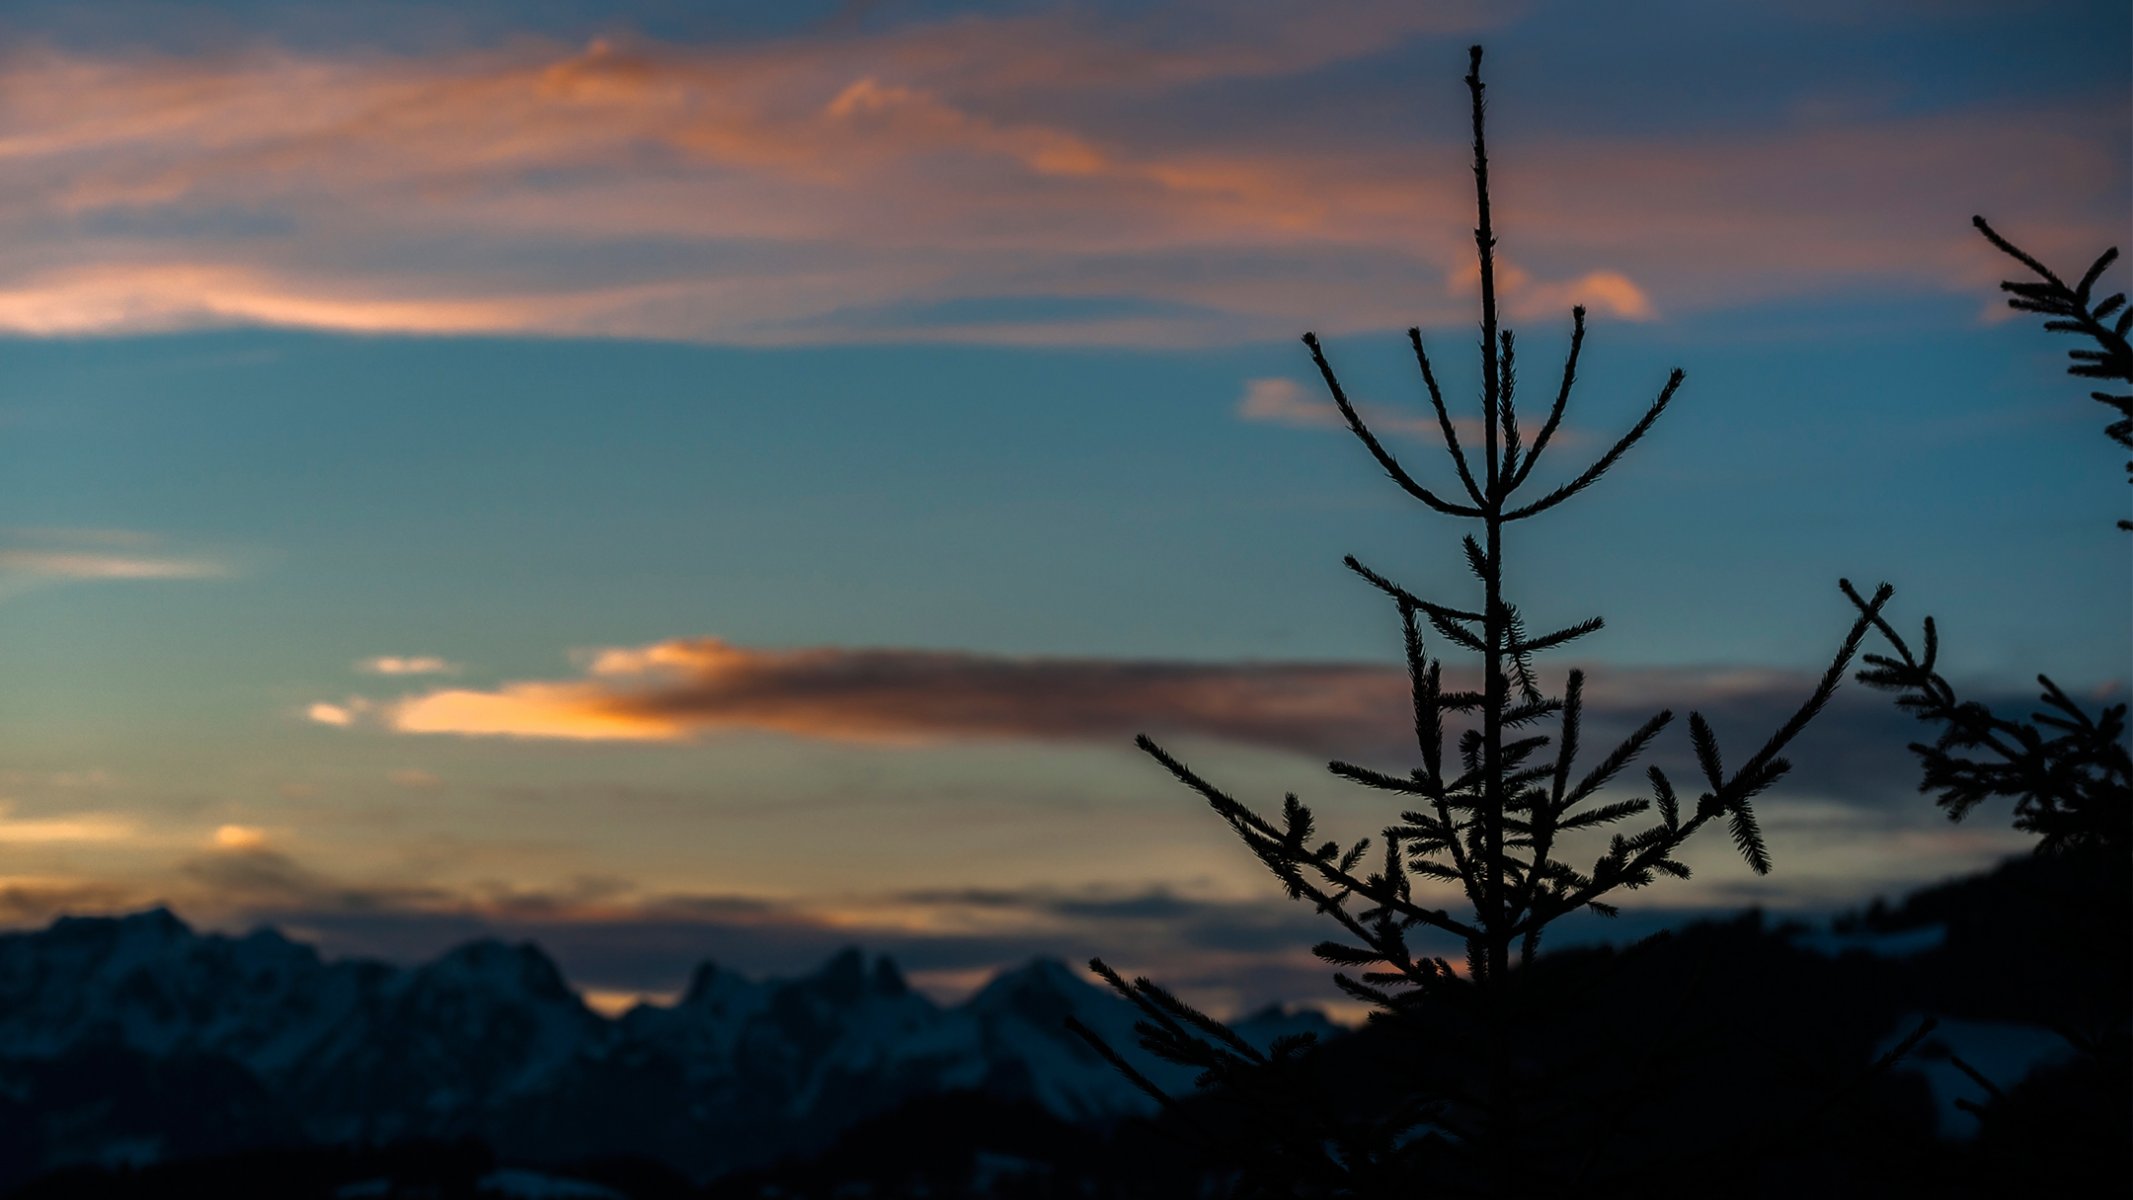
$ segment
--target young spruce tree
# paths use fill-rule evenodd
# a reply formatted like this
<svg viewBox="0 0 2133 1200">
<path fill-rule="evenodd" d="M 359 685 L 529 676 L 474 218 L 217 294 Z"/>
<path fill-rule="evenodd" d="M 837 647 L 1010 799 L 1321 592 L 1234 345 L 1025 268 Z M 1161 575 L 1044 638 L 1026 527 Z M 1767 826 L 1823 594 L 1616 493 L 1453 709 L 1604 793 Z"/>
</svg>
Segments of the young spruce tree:
<svg viewBox="0 0 2133 1200">
<path fill-rule="evenodd" d="M 2133 853 L 2133 761 L 2127 746 L 2127 704 L 2105 705 L 2092 717 L 2047 676 L 2038 675 L 2043 709 L 2024 721 L 1996 714 L 1979 702 L 1961 700 L 1951 683 L 1936 671 L 1939 647 L 1934 620 L 1927 616 L 1917 652 L 1881 617 L 1873 621 L 1892 654 L 1868 654 L 1860 682 L 1898 694 L 1897 704 L 1941 731 L 1933 744 L 1912 744 L 1923 765 L 1920 791 L 1933 791 L 1950 820 L 1959 821 L 1987 798 L 2012 799 L 2015 828 L 2039 835 L 2038 852 L 2096 851 L 2122 866 Z M 2046 331 L 2071 334 L 2088 343 L 2069 349 L 2068 374 L 2102 383 L 2133 386 L 2133 313 L 2123 292 L 2099 293 L 2096 287 L 2119 252 L 2108 248 L 2073 285 L 2009 241 L 1979 215 L 1972 223 L 1995 248 L 2025 266 L 2037 278 L 2002 282 L 2011 309 L 2044 315 Z M 2133 452 L 2133 392 L 2096 390 L 2090 396 L 2118 414 L 2104 431 L 2119 447 Z M 1864 613 L 1868 604 L 1845 580 L 1839 585 Z M 2133 532 L 2133 521 L 2119 519 L 2118 529 Z"/>
<path fill-rule="evenodd" d="M 1397 772 L 1335 760 L 1331 773 L 1396 798 L 1402 809 L 1376 842 L 1322 840 L 1309 807 L 1290 794 L 1278 815 L 1257 812 L 1144 736 L 1138 745 L 1204 799 L 1295 898 L 1308 901 L 1340 931 L 1314 948 L 1343 992 L 1373 1006 L 1371 1026 L 1386 1054 L 1332 1079 L 1305 1038 L 1261 1050 L 1144 977 L 1129 983 L 1099 959 L 1091 968 L 1141 1012 L 1140 1044 L 1155 1057 L 1196 1068 L 1214 1106 L 1189 1115 L 1249 1193 L 1286 1196 L 1540 1195 L 1562 1186 L 1593 1195 L 1601 1163 L 1624 1166 L 1610 1121 L 1647 1084 L 1665 1045 L 1615 1044 L 1621 1032 L 1602 1030 L 1570 1045 L 1540 1028 L 1579 1007 L 1578 988 L 1536 989 L 1527 970 L 1551 923 L 1583 909 L 1612 916 L 1619 892 L 1690 872 L 1675 854 L 1709 825 L 1722 824 L 1753 872 L 1772 867 L 1751 802 L 1789 770 L 1782 753 L 1830 698 L 1889 590 L 1868 599 L 1833 661 L 1790 718 L 1730 771 L 1709 723 L 1693 712 L 1686 722 L 1701 780 L 1684 791 L 1657 765 L 1645 770 L 1646 795 L 1625 796 L 1609 788 L 1674 720 L 1659 711 L 1582 771 L 1579 766 L 1584 673 L 1570 669 L 1558 695 L 1546 691 L 1536 658 L 1602 628 L 1597 616 L 1537 635 L 1505 587 L 1508 534 L 1591 487 L 1650 430 L 1678 393 L 1684 373 L 1674 369 L 1641 419 L 1590 464 L 1547 492 L 1528 485 L 1562 428 L 1585 334 L 1585 310 L 1573 309 L 1569 351 L 1552 403 L 1531 436 L 1519 418 L 1514 335 L 1500 324 L 1478 45 L 1465 80 L 1471 100 L 1480 298 L 1481 446 L 1462 446 L 1418 328 L 1408 334 L 1459 491 L 1427 487 L 1374 435 L 1344 391 L 1316 336 L 1302 337 L 1335 405 L 1377 466 L 1429 511 L 1468 525 L 1459 545 L 1480 595 L 1453 603 L 1427 599 L 1350 556 L 1345 564 L 1389 600 L 1402 627 L 1419 766 Z M 1179 1106 L 1098 1036 L 1075 1030 L 1166 1108 Z M 1431 640 L 1478 661 L 1477 685 L 1449 682 Z M 1449 940 L 1464 948 L 1463 965 L 1416 949 L 1415 939 Z M 1455 884 L 1462 903 L 1440 908 L 1416 882 Z M 1598 1087 L 1566 1088 L 1571 1074 Z"/>
<path fill-rule="evenodd" d="M 2040 706 L 2024 720 L 1963 698 L 1937 668 L 1941 645 L 1932 617 L 1927 616 L 1916 650 L 1844 580 L 1841 589 L 1871 620 L 1889 653 L 1865 655 L 1860 682 L 1897 695 L 1896 704 L 1939 730 L 1933 742 L 1910 745 L 1922 764 L 1920 791 L 1929 791 L 1952 822 L 1988 801 L 2009 800 L 2015 829 L 2038 835 L 2034 856 L 2050 865 L 2012 875 L 2034 913 L 1996 965 L 2007 978 L 2054 981 L 2038 993 L 2039 1007 L 2076 1054 L 2025 1079 L 1995 1078 L 1963 1058 L 1970 1044 L 1937 1047 L 1975 1085 L 1977 1098 L 1956 1101 L 1979 1120 L 1973 1174 L 1999 1193 L 2061 1194 L 2102 1182 L 2124 1190 L 2133 1143 L 2133 983 L 2127 960 L 2129 874 L 2133 874 L 2133 754 L 2129 754 L 2126 703 L 2104 704 L 2092 715 L 2049 677 L 2039 674 Z M 1972 222 L 1985 239 L 2035 277 L 2002 282 L 2011 309 L 2042 315 L 2046 331 L 2076 335 L 2067 373 L 2112 388 L 2089 393 L 2117 414 L 2104 433 L 2121 448 L 2133 451 L 2133 391 L 2117 390 L 2133 384 L 2133 314 L 2124 293 L 2097 289 L 2119 251 L 2110 247 L 2071 285 L 1976 216 Z M 1958 992 L 1943 1003 L 1975 1003 Z"/>
</svg>

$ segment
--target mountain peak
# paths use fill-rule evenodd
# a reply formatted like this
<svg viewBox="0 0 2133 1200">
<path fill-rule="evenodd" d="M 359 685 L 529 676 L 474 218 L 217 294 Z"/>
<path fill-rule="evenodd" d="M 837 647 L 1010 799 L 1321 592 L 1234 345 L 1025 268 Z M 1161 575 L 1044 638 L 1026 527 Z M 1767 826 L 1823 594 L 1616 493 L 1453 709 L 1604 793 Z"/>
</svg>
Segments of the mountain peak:
<svg viewBox="0 0 2133 1200">
<path fill-rule="evenodd" d="M 980 1003 L 981 999 L 990 996 L 994 1004 L 1016 995 L 1051 995 L 1063 997 L 1074 997 L 1101 990 L 1059 959 L 1039 956 L 1017 967 L 999 972 L 973 996 L 972 1003 Z"/>
<path fill-rule="evenodd" d="M 159 904 L 151 908 L 119 918 L 121 927 L 146 930 L 168 937 L 190 935 L 195 931 L 167 905 Z"/>
<path fill-rule="evenodd" d="M 191 936 L 194 930 L 167 906 L 160 904 L 148 909 L 115 916 L 59 916 L 50 927 L 50 933 L 75 936 L 100 934 L 136 937 L 164 941 Z"/>
<path fill-rule="evenodd" d="M 837 952 L 813 973 L 798 982 L 809 990 L 819 992 L 836 1001 L 845 1002 L 857 1000 L 866 990 L 865 960 L 863 952 L 857 946 L 847 946 Z"/>
<path fill-rule="evenodd" d="M 899 968 L 889 956 L 883 955 L 876 960 L 872 974 L 871 990 L 877 994 L 892 996 L 902 996 L 910 990 L 908 984 Z"/>
<path fill-rule="evenodd" d="M 712 960 L 701 961 L 693 970 L 688 983 L 677 1003 L 678 1007 L 691 1007 L 707 1002 L 724 989 L 732 978 L 731 973 L 725 972 Z"/>
<path fill-rule="evenodd" d="M 544 999 L 558 999 L 574 996 L 555 963 L 536 945 L 530 942 L 508 943 L 492 936 L 464 943 L 446 952 L 425 970 L 467 980 L 523 990 Z"/>
</svg>

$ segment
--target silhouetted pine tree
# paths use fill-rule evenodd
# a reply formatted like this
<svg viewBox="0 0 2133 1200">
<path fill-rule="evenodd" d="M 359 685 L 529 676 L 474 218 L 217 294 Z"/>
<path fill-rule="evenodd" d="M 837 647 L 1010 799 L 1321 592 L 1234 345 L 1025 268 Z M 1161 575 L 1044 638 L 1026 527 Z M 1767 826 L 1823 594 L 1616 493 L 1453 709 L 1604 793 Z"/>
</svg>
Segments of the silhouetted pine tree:
<svg viewBox="0 0 2133 1200">
<path fill-rule="evenodd" d="M 1392 602 L 1403 631 L 1419 767 L 1395 772 L 1336 760 L 1332 774 L 1398 797 L 1407 807 L 1377 843 L 1323 841 L 1310 808 L 1289 794 L 1278 816 L 1256 812 L 1146 738 L 1138 745 L 1204 799 L 1295 898 L 1308 901 L 1342 931 L 1314 948 L 1344 993 L 1372 1004 L 1372 1027 L 1413 1051 L 1336 1085 L 1310 1071 L 1306 1041 L 1284 1042 L 1263 1053 L 1150 980 L 1126 980 L 1099 959 L 1091 967 L 1142 1013 L 1140 1044 L 1156 1057 L 1194 1067 L 1221 1102 L 1196 1119 L 1257 1194 L 1339 1196 L 1447 1194 L 1542 1195 L 1561 1185 L 1592 1192 L 1600 1166 L 1622 1168 L 1619 1124 L 1650 1084 L 1660 1045 L 1608 1044 L 1605 1033 L 1565 1055 L 1535 1030 L 1579 1004 L 1576 994 L 1535 995 L 1524 971 L 1552 922 L 1582 909 L 1612 916 L 1617 892 L 1690 872 L 1674 855 L 1709 824 L 1724 824 L 1749 867 L 1760 875 L 1772 867 L 1751 802 L 1789 770 L 1781 752 L 1830 698 L 1889 589 L 1868 600 L 1827 670 L 1790 719 L 1730 772 L 1709 723 L 1693 712 L 1686 723 L 1702 780 L 1684 795 L 1660 767 L 1647 768 L 1648 795 L 1626 798 L 1607 789 L 1673 721 L 1671 710 L 1652 716 L 1588 768 L 1578 769 L 1584 673 L 1570 670 L 1559 695 L 1546 692 L 1534 659 L 1602 628 L 1598 617 L 1535 635 L 1505 589 L 1505 530 L 1572 499 L 1614 466 L 1668 408 L 1684 377 L 1677 368 L 1630 431 L 1567 482 L 1535 497 L 1527 492 L 1535 468 L 1561 430 L 1585 333 L 1584 309 L 1573 309 L 1569 351 L 1552 404 L 1530 438 L 1516 408 L 1515 336 L 1499 322 L 1479 46 L 1465 80 L 1471 99 L 1480 291 L 1481 447 L 1463 447 L 1417 328 L 1408 335 L 1461 491 L 1448 495 L 1421 484 L 1376 437 L 1348 398 L 1314 334 L 1302 338 L 1348 428 L 1399 487 L 1431 511 L 1478 527 L 1460 542 L 1481 596 L 1455 605 L 1426 599 L 1351 557 L 1345 563 Z M 1478 689 L 1448 685 L 1431 636 L 1479 660 Z M 1174 1109 L 1176 1103 L 1089 1030 L 1076 1030 L 1144 1090 Z M 1656 819 L 1579 857 L 1575 842 L 1656 810 Z M 1464 947 L 1463 968 L 1411 945 L 1414 936 L 1449 938 Z M 1439 908 L 1414 883 L 1455 883 L 1463 904 Z M 1581 1090 L 1560 1086 L 1570 1072 L 1588 1082 Z"/>
<path fill-rule="evenodd" d="M 2108 705 L 2092 718 L 2047 677 L 2038 676 L 2045 708 L 2023 722 L 1997 716 L 1979 702 L 1962 700 L 1937 669 L 1938 638 L 1932 617 L 1926 617 L 1918 653 L 1878 614 L 1872 620 L 1894 655 L 1867 654 L 1859 681 L 1898 694 L 1897 704 L 1943 729 L 1933 745 L 1912 744 L 1924 767 L 1920 790 L 1939 792 L 1936 801 L 1955 822 L 1988 797 L 2014 800 L 2014 827 L 2039 835 L 2040 853 L 2090 846 L 2120 860 L 2133 850 L 2133 762 L 2127 750 L 2127 705 Z M 2121 292 L 2097 300 L 2094 288 L 2119 251 L 2108 248 L 2073 286 L 1999 234 L 1979 215 L 1973 224 L 1992 245 L 2029 268 L 2039 280 L 2002 282 L 2012 309 L 2043 314 L 2047 331 L 2077 334 L 2095 345 L 2070 349 L 2069 375 L 2133 385 L 2133 349 L 2126 340 L 2133 314 Z M 2113 408 L 2120 415 L 2105 431 L 2119 445 L 2133 451 L 2133 394 L 2095 391 L 2092 398 Z M 1864 614 L 1869 606 L 1847 582 L 1839 584 Z M 2119 520 L 2118 527 L 2133 532 L 2133 521 Z"/>
<path fill-rule="evenodd" d="M 2023 721 L 2000 716 L 1978 701 L 1964 701 L 1936 668 L 1940 650 L 1934 620 L 1926 616 L 1917 652 L 1846 580 L 1839 586 L 1883 637 L 1892 654 L 1866 654 L 1859 681 L 1898 695 L 1895 703 L 1941 729 L 1933 744 L 1912 743 L 1923 767 L 1920 785 L 1957 822 L 1987 799 L 2012 799 L 2015 828 L 2038 835 L 2036 853 L 2058 859 L 2051 886 L 2031 893 L 2052 915 L 2006 954 L 2002 969 L 2026 977 L 2043 960 L 2118 967 L 2089 972 L 2086 984 L 2041 997 L 2061 1014 L 2052 1025 L 2076 1052 L 2075 1060 L 2019 1080 L 1994 1080 L 1962 1058 L 1963 1046 L 1942 1049 L 1976 1086 L 1979 1099 L 1957 1102 L 1980 1120 L 1979 1152 L 1986 1185 L 2002 1191 L 2058 1192 L 2069 1179 L 2123 1190 L 2129 1179 L 2129 1130 L 2133 1127 L 2133 998 L 2123 969 L 2129 932 L 2128 877 L 2133 868 L 2133 756 L 2128 756 L 2126 704 L 2105 705 L 2092 717 L 2047 676 L 2038 675 L 2044 708 Z M 2094 288 L 2119 252 L 2108 248 L 2073 286 L 1995 231 L 1981 215 L 1972 223 L 1993 246 L 2030 269 L 2037 281 L 2003 281 L 2012 309 L 2043 314 L 2048 331 L 2077 334 L 2095 344 L 2070 350 L 2070 375 L 2133 385 L 2132 311 L 2121 292 L 2097 300 Z M 2105 431 L 2119 445 L 2133 451 L 2133 393 L 2091 392 L 2120 415 Z"/>
</svg>

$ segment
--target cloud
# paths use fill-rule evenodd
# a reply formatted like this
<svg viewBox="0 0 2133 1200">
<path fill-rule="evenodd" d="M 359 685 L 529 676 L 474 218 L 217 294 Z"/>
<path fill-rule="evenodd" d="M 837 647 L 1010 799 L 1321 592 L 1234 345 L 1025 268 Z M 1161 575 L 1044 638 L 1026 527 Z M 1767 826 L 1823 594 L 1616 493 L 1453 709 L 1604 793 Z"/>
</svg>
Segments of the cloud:
<svg viewBox="0 0 2133 1200">
<path fill-rule="evenodd" d="M 1631 320 L 1646 321 L 1655 319 L 1657 314 L 1644 290 L 1621 273 L 1609 270 L 1590 272 L 1575 279 L 1556 283 L 1535 283 L 1511 293 L 1509 299 L 1513 315 L 1532 317 L 1558 314 L 1582 305 L 1594 313 L 1604 313 Z"/>
<path fill-rule="evenodd" d="M 143 893 L 121 884 L 70 878 L 0 876 L 0 927 L 25 925 L 45 921 L 63 913 L 114 912 L 145 905 L 149 900 Z"/>
<path fill-rule="evenodd" d="M 599 991 L 672 995 L 705 960 L 758 977 L 797 975 L 851 944 L 893 957 L 915 979 L 954 993 L 980 982 L 992 972 L 1042 954 L 1077 963 L 1099 953 L 1128 972 L 1160 969 L 1166 983 L 1223 1011 L 1245 1010 L 1274 1001 L 1334 1001 L 1328 969 L 1307 951 L 1332 928 L 1307 905 L 1288 900 L 1270 879 L 1259 893 L 1220 896 L 1169 885 L 1047 885 L 992 889 L 930 889 L 793 898 L 729 893 L 649 892 L 596 876 L 544 886 L 448 886 L 345 878 L 268 847 L 221 849 L 179 864 L 173 901 L 193 920 L 224 929 L 270 924 L 319 945 L 329 956 L 365 956 L 411 964 L 482 935 L 535 942 L 556 958 L 573 985 Z M 1735 877 L 1705 883 L 1700 871 L 1698 885 L 1678 887 L 1658 903 L 1634 893 L 1622 918 L 1608 922 L 1579 913 L 1558 926 L 1554 946 L 1627 939 L 1755 905 L 1812 917 L 1860 903 L 1859 878 L 1842 894 L 1742 888 Z M 0 920 L 23 924 L 66 911 L 110 911 L 143 903 L 140 890 L 59 880 L 0 880 Z M 1889 838 L 1843 834 L 1875 851 L 1910 850 L 1921 882 L 1953 871 L 1973 870 L 2023 848 L 2021 838 L 1982 839 L 1908 829 Z M 1459 958 L 1459 947 L 1428 931 L 1415 933 L 1414 949 Z M 1789 834 L 1772 828 L 1772 841 L 1782 846 Z"/>
<path fill-rule="evenodd" d="M 351 726 L 356 718 L 355 711 L 348 706 L 326 702 L 317 702 L 308 706 L 305 711 L 305 716 L 314 723 L 343 728 Z"/>
<path fill-rule="evenodd" d="M 515 40 L 420 54 L 229 46 L 185 56 L 26 46 L 0 60 L 0 159 L 0 329 L 48 336 L 258 323 L 349 331 L 654 337 L 755 344 L 925 340 L 1174 345 L 1289 335 L 1300 320 L 1327 332 L 1463 319 L 1463 301 L 1441 287 L 1471 256 L 1456 86 L 1429 92 L 1428 144 L 1393 145 L 1352 110 L 1380 111 L 1414 73 L 1375 71 L 1384 59 L 1455 62 L 1471 32 L 1503 18 L 1486 5 L 1357 1 L 1325 17 L 1274 4 L 1155 8 L 1127 17 L 1080 9 L 950 15 L 728 42 Z M 2123 206 L 2125 112 L 2056 99 L 2024 109 L 1871 111 L 1839 125 L 1789 110 L 1716 133 L 1678 128 L 1519 135 L 1500 151 L 1497 223 L 1521 256 L 1503 291 L 1513 316 L 1550 314 L 1577 300 L 1626 319 L 1869 286 L 1973 290 L 2002 269 L 1966 226 L 1971 209 L 2029 213 L 2045 257 L 2110 239 Z M 991 316 L 1037 301 L 1084 305 L 1079 315 Z"/>
<path fill-rule="evenodd" d="M 225 823 L 214 831 L 211 841 L 216 848 L 231 851 L 249 851 L 263 848 L 268 843 L 265 831 L 256 827 Z"/>
<path fill-rule="evenodd" d="M 369 721 L 398 733 L 625 743 L 674 743 L 748 732 L 887 747 L 966 741 L 1033 740 L 1125 747 L 1142 731 L 1158 739 L 1207 738 L 1319 758 L 1342 758 L 1402 771 L 1414 756 L 1405 670 L 1368 663 L 1242 662 L 1007 656 L 954 651 L 823 647 L 765 651 L 702 636 L 592 652 L 577 679 L 508 682 L 493 689 L 444 688 L 389 700 L 322 706 L 331 725 Z M 1745 755 L 1788 718 L 1814 687 L 1812 673 L 1769 668 L 1597 666 L 1587 672 L 1586 759 L 1663 707 L 1680 719 L 1651 757 L 1686 781 L 1698 777 L 1682 732 L 1688 711 L 1702 711 L 1735 755 Z M 1845 797 L 1867 808 L 1915 801 L 1916 766 L 1905 745 L 1920 735 L 1918 723 L 1880 694 L 1849 682 L 1788 755 L 1797 765 L 1787 787 Z M 1981 692 L 1978 697 L 1999 710 L 2027 712 L 2034 698 L 2022 693 Z M 1543 683 L 1558 688 L 1567 665 L 1543 665 Z"/>
<path fill-rule="evenodd" d="M 1181 662 L 992 656 L 948 651 L 819 648 L 785 651 L 747 649 L 708 637 L 598 652 L 581 680 L 508 683 L 494 690 L 445 689 L 380 704 L 377 718 L 398 732 L 605 741 L 676 741 L 736 730 L 875 744 L 913 744 L 952 739 L 1090 740 L 1125 744 L 1139 731 L 1224 738 L 1312 752 L 1353 740 L 1353 729 L 1405 704 L 1403 676 L 1373 667 L 1336 664 L 1208 664 Z"/>
<path fill-rule="evenodd" d="M 15 549 L 0 551 L 0 572 L 57 580 L 83 581 L 94 580 L 198 579 L 220 577 L 227 574 L 226 568 L 204 560 L 97 553 Z"/>
<path fill-rule="evenodd" d="M 435 692 L 393 703 L 384 710 L 384 719 L 391 728 L 404 733 L 443 734 L 588 741 L 666 741 L 682 739 L 691 733 L 688 725 L 648 710 L 631 711 L 609 704 L 609 697 L 598 689 L 581 685 L 509 684 L 494 692 L 460 689 Z"/>
<path fill-rule="evenodd" d="M 1495 260 L 1496 291 L 1504 313 L 1523 319 L 1560 318 L 1582 305 L 1594 316 L 1604 315 L 1635 321 L 1651 321 L 1658 316 L 1646 291 L 1618 270 L 1593 270 L 1573 279 L 1558 281 L 1537 281 L 1532 274 L 1499 250 Z M 1478 263 L 1466 260 L 1449 276 L 1447 292 L 1471 304 L 1478 303 L 1480 275 Z"/>
<path fill-rule="evenodd" d="M 1302 428 L 1348 429 L 1347 421 L 1324 393 L 1311 393 L 1295 381 L 1284 377 L 1267 377 L 1247 380 L 1235 414 L 1247 422 L 1276 424 Z M 1378 434 L 1423 437 L 1441 442 L 1441 429 L 1433 413 L 1423 415 L 1391 413 L 1351 398 L 1371 430 Z M 1453 416 L 1453 430 L 1465 446 L 1480 445 L 1484 432 L 1482 422 L 1471 417 Z"/>
<path fill-rule="evenodd" d="M 9 806 L 0 801 L 0 845 L 42 845 L 85 842 L 108 842 L 129 840 L 135 833 L 135 823 L 123 817 L 106 813 L 90 813 L 37 817 L 15 817 L 9 815 Z"/>
<path fill-rule="evenodd" d="M 153 552 L 159 539 L 150 534 L 129 530 L 14 527 L 0 533 L 0 600 L 46 587 L 65 584 L 218 579 L 232 574 L 228 564 L 208 557 Z"/>
<path fill-rule="evenodd" d="M 1300 426 L 1339 427 L 1345 423 L 1329 402 L 1307 397 L 1302 387 L 1292 380 L 1280 377 L 1248 379 L 1236 413 L 1242 420 Z"/>
<path fill-rule="evenodd" d="M 460 669 L 458 665 L 447 661 L 440 656 L 380 656 L 358 661 L 355 665 L 356 670 L 364 673 L 395 676 L 401 675 L 448 674 L 456 673 Z"/>
<path fill-rule="evenodd" d="M 1188 992 L 1265 1002 L 1327 992 L 1324 972 L 1304 949 L 1323 932 L 1315 915 L 1270 887 L 1264 895 L 1232 899 L 1153 888 L 1035 886 L 1015 891 L 854 894 L 805 900 L 741 894 L 639 891 L 620 881 L 589 876 L 545 887 L 444 886 L 354 880 L 321 870 L 281 850 L 253 846 L 225 848 L 178 864 L 179 900 L 196 919 L 225 927 L 270 923 L 318 942 L 327 953 L 416 962 L 476 936 L 533 940 L 557 958 L 574 985 L 594 990 L 657 994 L 679 991 L 697 964 L 709 960 L 756 975 L 788 975 L 810 970 L 841 948 L 855 944 L 892 956 L 918 979 L 976 979 L 1041 954 L 1077 962 L 1100 950 L 1134 962 L 1164 961 Z M 34 917 L 35 896 L 23 896 L 23 915 Z M 48 891 L 54 900 L 88 893 Z"/>
</svg>

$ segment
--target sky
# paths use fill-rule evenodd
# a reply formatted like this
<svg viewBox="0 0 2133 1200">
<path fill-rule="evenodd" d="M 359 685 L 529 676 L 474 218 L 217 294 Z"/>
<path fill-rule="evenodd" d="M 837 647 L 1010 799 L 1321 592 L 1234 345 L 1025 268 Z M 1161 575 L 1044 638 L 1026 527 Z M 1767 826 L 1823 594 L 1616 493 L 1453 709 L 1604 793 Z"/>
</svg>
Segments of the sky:
<svg viewBox="0 0 2133 1200">
<path fill-rule="evenodd" d="M 1535 624 L 1609 623 L 1543 669 L 1582 665 L 1601 728 L 1697 708 L 1742 758 L 1801 700 L 1852 620 L 1837 579 L 1894 583 L 1897 626 L 1938 619 L 1945 671 L 1975 697 L 2027 712 L 2040 670 L 2092 702 L 2123 700 L 2133 663 L 2127 493 L 2101 409 L 2062 370 L 2064 345 L 1999 305 L 2007 265 L 1969 226 L 1976 212 L 2065 274 L 2126 239 L 2133 206 L 2133 16 L 2119 3 L 1169 3 L 114 3 L 0 2 L 0 927 L 166 902 L 203 929 L 275 924 L 334 953 L 416 960 L 479 933 L 539 940 L 601 1005 L 673 994 L 701 958 L 760 974 L 800 972 L 846 943 L 888 952 L 943 997 L 1034 954 L 1105 958 L 1223 1008 L 1330 994 L 1306 947 L 1327 934 L 1131 739 L 1143 730 L 1252 803 L 1297 791 L 1344 837 L 1373 834 L 1395 814 L 1323 763 L 1410 767 L 1397 616 L 1340 562 L 1349 553 L 1432 599 L 1474 604 L 1454 522 L 1408 501 L 1343 431 L 1297 335 L 1315 330 L 1365 412 L 1425 480 L 1449 480 L 1403 330 L 1419 326 L 1454 405 L 1479 419 L 1465 52 L 1484 43 L 1502 297 L 1534 396 L 1560 372 L 1573 303 L 1591 311 L 1577 394 L 1537 485 L 1569 478 L 1640 414 L 1676 365 L 1688 378 L 1657 429 L 1601 484 L 1509 538 L 1509 588 Z M 1751 904 L 1812 919 L 2025 849 L 1993 806 L 1954 826 L 1916 788 L 1912 721 L 1854 683 L 1793 749 L 1794 775 L 1759 804 L 1777 870 L 1756 877 L 1718 836 L 1688 854 L 1695 878 L 1631 895 L 1608 937 Z"/>
</svg>

